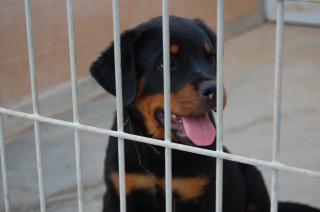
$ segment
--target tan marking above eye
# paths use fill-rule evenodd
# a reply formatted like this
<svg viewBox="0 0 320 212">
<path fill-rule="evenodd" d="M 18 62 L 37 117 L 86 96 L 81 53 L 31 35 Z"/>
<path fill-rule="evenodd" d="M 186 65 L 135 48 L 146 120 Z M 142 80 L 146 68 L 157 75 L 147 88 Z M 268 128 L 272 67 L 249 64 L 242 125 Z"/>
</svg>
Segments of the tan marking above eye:
<svg viewBox="0 0 320 212">
<path fill-rule="evenodd" d="M 170 47 L 170 52 L 173 54 L 178 54 L 180 50 L 179 46 L 176 44 L 172 44 Z"/>
<path fill-rule="evenodd" d="M 212 50 L 207 42 L 205 42 L 203 46 L 206 52 L 208 53 L 212 53 Z"/>
</svg>

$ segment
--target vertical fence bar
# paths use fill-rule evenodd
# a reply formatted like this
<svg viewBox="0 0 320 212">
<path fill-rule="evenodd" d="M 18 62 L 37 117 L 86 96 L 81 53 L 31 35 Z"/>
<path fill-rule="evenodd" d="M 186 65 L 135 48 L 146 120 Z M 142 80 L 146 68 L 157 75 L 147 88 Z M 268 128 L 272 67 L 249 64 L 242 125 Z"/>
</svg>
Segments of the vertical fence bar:
<svg viewBox="0 0 320 212">
<path fill-rule="evenodd" d="M 218 0 L 217 3 L 217 120 L 217 131 L 216 150 L 219 152 L 223 151 L 223 131 L 222 133 L 223 127 L 223 76 L 224 54 L 224 0 Z M 223 161 L 221 158 L 217 158 L 216 161 L 216 212 L 222 212 L 223 192 Z"/>
<path fill-rule="evenodd" d="M 4 131 L 3 120 L 3 116 L 0 112 L 0 151 L 1 163 L 2 181 L 3 190 L 4 198 L 5 212 L 10 212 L 9 191 L 8 193 L 7 171 L 6 165 L 5 146 L 5 141 L 4 143 L 5 138 Z"/>
<path fill-rule="evenodd" d="M 25 6 L 26 28 L 27 33 L 28 49 L 30 76 L 31 87 L 32 97 L 33 112 L 35 115 L 39 115 L 39 108 L 38 97 L 36 77 L 35 69 L 34 48 L 33 42 L 32 25 L 32 21 L 31 8 L 30 1 L 28 0 L 24 0 Z M 41 212 L 45 212 L 46 209 L 45 204 L 45 197 L 43 179 L 42 159 L 41 152 L 41 145 L 40 136 L 39 123 L 38 121 L 34 121 L 34 131 L 35 137 L 36 155 L 37 164 L 38 182 L 39 189 L 40 205 L 40 210 Z"/>
<path fill-rule="evenodd" d="M 116 91 L 117 113 L 117 132 L 123 132 L 123 103 L 122 88 L 121 55 L 120 32 L 119 9 L 119 5 L 118 0 L 113 0 L 113 25 L 114 47 L 115 73 L 116 85 Z M 125 180 L 125 164 L 124 143 L 124 139 L 118 137 L 118 153 L 119 179 L 120 201 L 120 212 L 126 212 L 126 193 L 125 187 L 126 189 Z"/>
<path fill-rule="evenodd" d="M 169 4 L 168 0 L 162 0 L 162 21 L 163 43 L 163 69 L 164 67 L 163 73 L 164 83 L 164 114 L 165 122 L 164 120 L 165 126 L 165 142 L 171 142 L 171 123 L 170 100 L 170 55 L 169 50 L 170 38 L 169 15 Z M 165 185 L 166 207 L 166 212 L 172 212 L 172 161 L 171 163 L 172 155 L 171 157 L 172 150 L 169 148 L 165 148 Z"/>
<path fill-rule="evenodd" d="M 273 142 L 272 161 L 277 163 L 279 158 L 280 138 L 281 116 L 281 90 L 282 86 L 283 64 L 283 44 L 284 12 L 284 0 L 278 0 L 277 5 L 277 11 L 276 34 L 276 41 L 275 64 L 275 79 L 274 102 L 274 127 Z M 279 170 L 274 169 L 272 173 L 271 204 L 271 212 L 278 212 L 278 186 Z"/>
<path fill-rule="evenodd" d="M 74 30 L 73 7 L 73 0 L 67 0 L 67 12 L 68 32 L 69 46 L 70 62 L 71 78 L 72 92 L 73 114 L 73 123 L 79 123 L 79 110 L 78 99 L 77 76 L 76 58 L 75 39 Z M 78 211 L 83 212 L 83 185 L 82 180 L 81 157 L 81 152 L 80 139 L 79 130 L 75 129 L 74 130 L 75 152 L 76 168 L 77 184 L 78 206 Z"/>
</svg>

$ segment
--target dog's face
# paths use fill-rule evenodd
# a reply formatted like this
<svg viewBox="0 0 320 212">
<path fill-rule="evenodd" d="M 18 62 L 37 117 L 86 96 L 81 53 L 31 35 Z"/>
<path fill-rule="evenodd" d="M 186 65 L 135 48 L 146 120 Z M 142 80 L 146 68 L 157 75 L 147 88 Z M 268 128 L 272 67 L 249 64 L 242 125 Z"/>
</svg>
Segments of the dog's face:
<svg viewBox="0 0 320 212">
<path fill-rule="evenodd" d="M 208 113 L 215 108 L 216 102 L 216 41 L 215 34 L 203 23 L 199 20 L 191 20 L 175 17 L 170 17 L 170 51 L 171 105 L 171 119 L 172 137 L 173 141 L 187 143 L 199 146 L 207 146 L 212 144 L 215 138 L 215 128 L 213 123 L 209 119 Z M 142 117 L 145 129 L 153 138 L 163 139 L 164 135 L 164 118 L 163 69 L 162 32 L 162 25 L 161 18 L 159 17 L 142 24 L 131 30 L 124 32 L 121 37 L 121 46 L 123 89 L 123 98 L 125 109 L 134 108 Z M 94 77 L 102 87 L 115 96 L 114 63 L 113 45 L 111 45 L 91 67 L 91 72 Z"/>
</svg>

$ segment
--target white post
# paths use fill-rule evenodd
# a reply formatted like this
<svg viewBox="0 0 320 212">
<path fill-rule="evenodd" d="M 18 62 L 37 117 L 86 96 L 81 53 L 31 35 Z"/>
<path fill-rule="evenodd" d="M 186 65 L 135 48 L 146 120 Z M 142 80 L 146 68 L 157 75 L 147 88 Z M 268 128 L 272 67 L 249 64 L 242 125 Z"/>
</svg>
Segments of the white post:
<svg viewBox="0 0 320 212">
<path fill-rule="evenodd" d="M 277 11 L 276 34 L 276 41 L 275 64 L 275 79 L 274 102 L 274 124 L 273 145 L 272 158 L 272 162 L 277 163 L 279 159 L 280 136 L 281 114 L 281 89 L 282 85 L 283 63 L 283 39 L 284 17 L 284 0 L 278 0 L 277 5 Z M 271 212 L 278 212 L 278 186 L 279 170 L 274 169 L 272 173 L 271 202 Z"/>
<path fill-rule="evenodd" d="M 164 116 L 165 138 L 165 143 L 171 143 L 171 122 L 170 99 L 170 54 L 169 50 L 170 40 L 169 14 L 169 4 L 168 0 L 162 0 L 162 21 L 163 43 L 163 62 L 164 94 Z M 169 148 L 165 148 L 165 185 L 166 207 L 166 212 L 172 212 L 172 154 L 171 156 L 172 150 Z"/>
<path fill-rule="evenodd" d="M 217 125 L 217 129 L 216 150 L 218 152 L 223 152 L 223 76 L 224 54 L 224 0 L 218 0 L 217 3 L 217 120 L 216 118 Z M 216 158 L 216 212 L 222 212 L 223 200 L 223 159 L 219 158 Z"/>
<path fill-rule="evenodd" d="M 5 135 L 3 123 L 3 116 L 0 112 L 0 152 L 2 179 L 3 192 L 4 198 L 5 212 L 10 212 L 10 205 L 8 188 L 7 173 L 6 163 L 5 146 Z"/>
<path fill-rule="evenodd" d="M 115 73 L 116 87 L 116 91 L 117 113 L 117 132 L 123 132 L 123 107 L 122 84 L 121 60 L 120 28 L 119 13 L 119 5 L 118 0 L 113 0 L 113 25 L 114 47 Z M 126 212 L 126 192 L 125 187 L 126 189 L 125 180 L 125 169 L 124 138 L 118 138 L 118 156 L 119 176 L 120 210 L 122 212 Z"/>
<path fill-rule="evenodd" d="M 32 96 L 33 112 L 35 115 L 39 115 L 39 108 L 38 97 L 36 77 L 35 68 L 34 49 L 33 45 L 32 22 L 32 17 L 30 1 L 29 0 L 25 0 L 25 6 L 26 28 L 27 32 L 28 50 L 29 63 L 30 75 L 31 88 Z M 36 156 L 37 162 L 38 184 L 39 188 L 40 206 L 40 210 L 41 212 L 45 212 L 46 208 L 45 203 L 45 196 L 43 180 L 42 156 L 41 153 L 41 142 L 40 137 L 39 122 L 36 120 L 34 120 L 34 132 L 35 136 Z"/>
<path fill-rule="evenodd" d="M 67 12 L 68 28 L 69 50 L 70 65 L 71 77 L 72 93 L 73 115 L 73 123 L 79 123 L 79 109 L 78 98 L 77 77 L 76 58 L 75 39 L 74 30 L 73 7 L 73 0 L 67 0 Z M 79 130 L 75 129 L 74 130 L 75 151 L 76 169 L 77 183 L 78 205 L 78 211 L 83 212 L 83 185 L 82 180 L 81 157 L 81 151 Z"/>
</svg>

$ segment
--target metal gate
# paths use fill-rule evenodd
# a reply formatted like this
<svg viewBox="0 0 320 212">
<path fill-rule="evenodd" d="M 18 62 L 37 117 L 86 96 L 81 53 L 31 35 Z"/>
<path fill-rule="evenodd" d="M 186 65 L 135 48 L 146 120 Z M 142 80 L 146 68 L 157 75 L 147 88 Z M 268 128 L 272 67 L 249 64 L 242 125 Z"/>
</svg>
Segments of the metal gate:
<svg viewBox="0 0 320 212">
<path fill-rule="evenodd" d="M 124 139 L 160 146 L 165 148 L 165 182 L 166 204 L 166 212 L 172 212 L 171 167 L 171 149 L 179 150 L 212 157 L 216 157 L 216 212 L 222 212 L 222 186 L 223 160 L 227 160 L 269 168 L 272 172 L 271 205 L 271 212 L 277 212 L 278 200 L 278 179 L 279 171 L 286 171 L 313 177 L 320 178 L 320 172 L 312 170 L 304 169 L 284 164 L 279 161 L 279 154 L 281 111 L 281 90 L 283 63 L 283 39 L 284 17 L 284 6 L 285 0 L 277 0 L 275 71 L 274 104 L 274 125 L 272 161 L 266 161 L 232 154 L 223 152 L 223 136 L 222 132 L 223 122 L 223 99 L 222 88 L 224 56 L 224 0 L 217 0 L 217 112 L 216 116 L 217 128 L 217 146 L 216 151 L 203 149 L 196 147 L 188 146 L 171 142 L 170 101 L 170 83 L 169 32 L 169 15 L 168 0 L 162 0 L 163 39 L 165 116 L 165 140 L 161 140 L 129 134 L 123 131 L 123 123 L 121 73 L 120 40 L 119 9 L 118 0 L 113 0 L 113 15 L 116 81 L 117 113 L 117 123 L 118 129 L 115 131 L 86 125 L 79 123 L 78 100 L 77 75 L 73 19 L 73 0 L 67 0 L 68 33 L 69 43 L 71 77 L 73 108 L 73 122 L 70 122 L 39 115 L 39 109 L 33 43 L 31 11 L 30 0 L 25 0 L 25 10 L 27 33 L 30 75 L 33 109 L 33 113 L 27 113 L 11 110 L 0 106 L 0 147 L 2 179 L 4 194 L 5 211 L 10 212 L 10 207 L 9 194 L 7 180 L 6 161 L 4 141 L 3 116 L 8 115 L 28 119 L 34 121 L 34 126 L 40 205 L 40 212 L 46 212 L 46 206 L 45 195 L 43 181 L 41 147 L 39 124 L 43 122 L 75 129 L 74 130 L 74 135 L 76 158 L 77 190 L 78 198 L 78 211 L 83 212 L 83 195 L 82 176 L 80 158 L 81 158 L 79 130 L 117 137 L 118 138 L 119 160 L 120 208 L 122 212 L 126 211 L 124 148 Z"/>
</svg>

